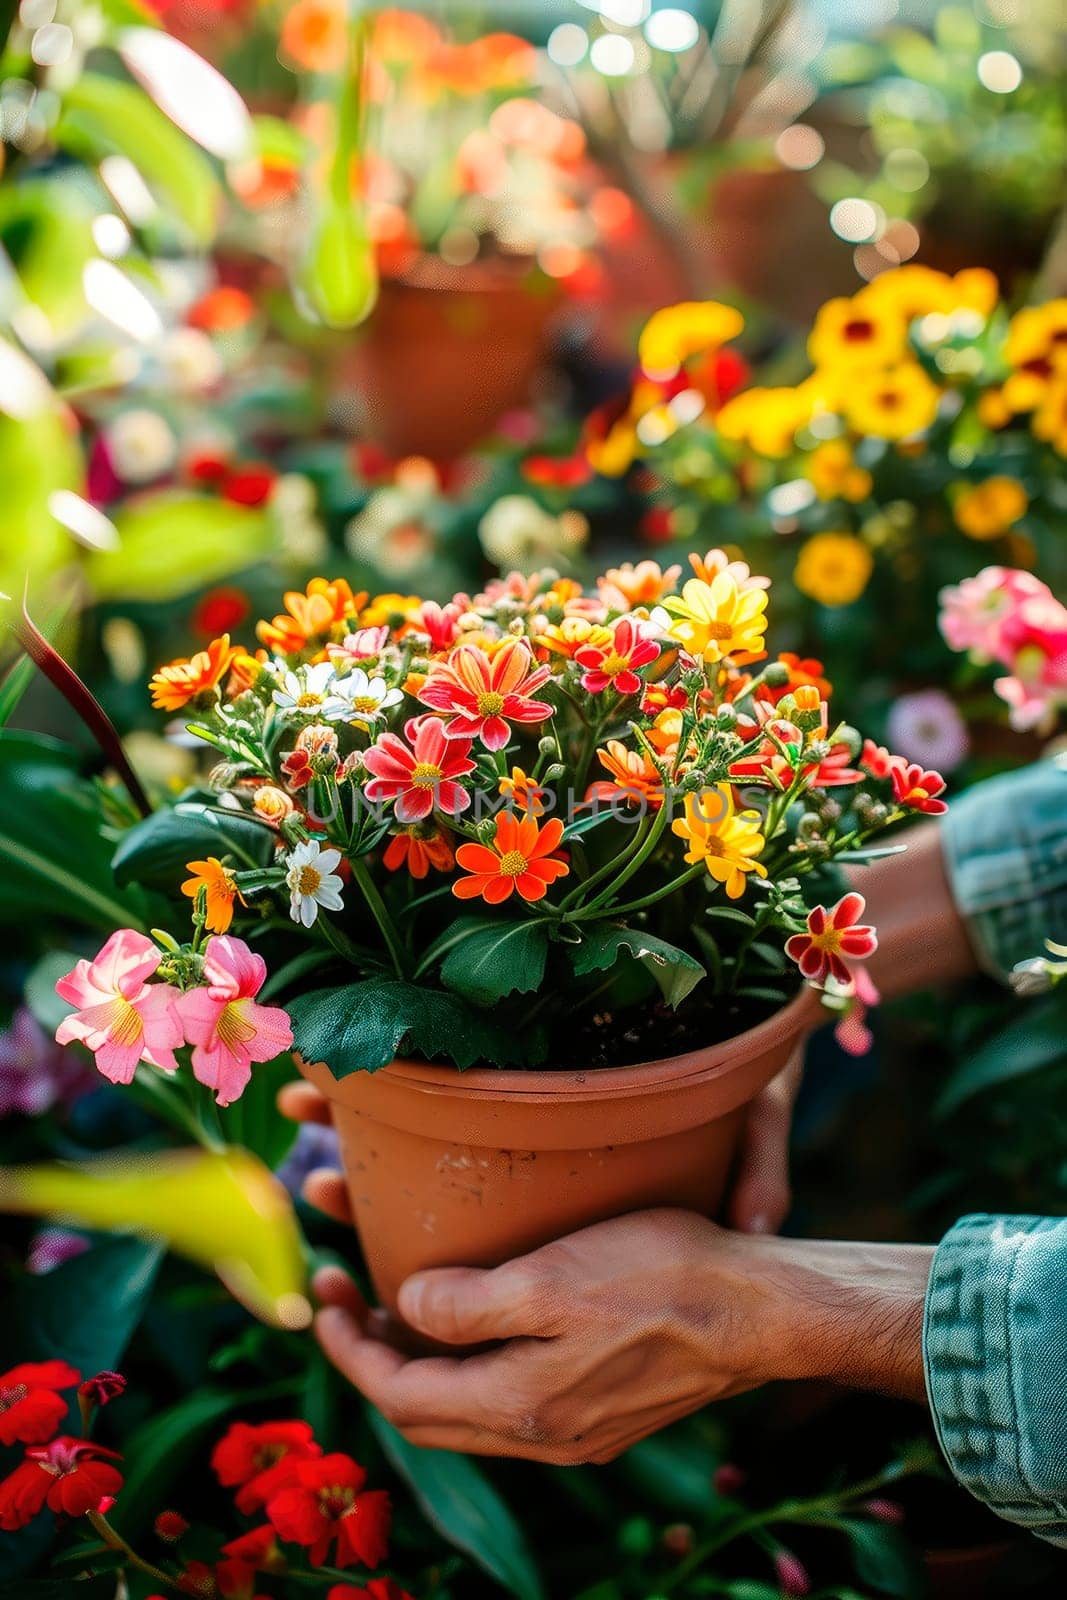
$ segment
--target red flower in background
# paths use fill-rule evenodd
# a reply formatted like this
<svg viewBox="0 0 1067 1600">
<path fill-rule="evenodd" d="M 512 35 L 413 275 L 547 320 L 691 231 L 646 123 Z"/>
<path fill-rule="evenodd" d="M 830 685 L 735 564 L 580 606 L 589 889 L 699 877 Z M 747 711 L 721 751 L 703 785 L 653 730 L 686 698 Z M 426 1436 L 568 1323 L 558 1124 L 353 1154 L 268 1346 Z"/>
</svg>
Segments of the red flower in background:
<svg viewBox="0 0 1067 1600">
<path fill-rule="evenodd" d="M 27 1450 L 24 1462 L 0 1484 L 0 1530 L 14 1531 L 24 1527 L 46 1506 L 54 1512 L 76 1517 L 98 1509 L 102 1501 L 117 1494 L 123 1483 L 122 1475 L 108 1462 L 121 1459 L 116 1453 L 87 1441 L 60 1435 L 46 1445 L 35 1446 Z"/>
<path fill-rule="evenodd" d="M 314 1440 L 311 1427 L 303 1421 L 279 1421 L 255 1425 L 235 1422 L 215 1447 L 211 1457 L 211 1465 L 222 1487 L 239 1489 L 236 1498 L 237 1509 L 246 1516 L 263 1507 L 278 1490 L 293 1482 L 298 1464 L 321 1456 L 321 1448 Z"/>
<path fill-rule="evenodd" d="M 61 1398 L 59 1391 L 74 1387 L 80 1380 L 80 1373 L 63 1361 L 20 1364 L 0 1376 L 0 1444 L 37 1443 L 50 1439 L 67 1414 L 68 1402 Z"/>
<path fill-rule="evenodd" d="M 236 630 L 250 616 L 251 606 L 248 596 L 242 590 L 235 587 L 220 587 L 211 590 L 201 597 L 193 613 L 192 626 L 195 632 L 208 639 Z"/>
<path fill-rule="evenodd" d="M 918 764 L 905 765 L 902 760 L 899 765 L 895 765 L 890 772 L 894 798 L 900 806 L 910 810 L 932 815 L 942 814 L 948 810 L 947 802 L 937 797 L 946 789 L 946 781 L 938 772 L 925 770 Z"/>
<path fill-rule="evenodd" d="M 233 503 L 253 508 L 261 506 L 269 500 L 278 478 L 277 472 L 266 464 L 250 463 L 228 474 L 222 484 L 221 491 L 223 498 Z"/>
<path fill-rule="evenodd" d="M 526 458 L 519 469 L 528 482 L 539 486 L 553 488 L 573 488 L 587 483 L 593 476 L 592 469 L 583 453 L 567 457 L 554 457 L 544 454 L 535 454 Z"/>
<path fill-rule="evenodd" d="M 352 1458 L 336 1452 L 316 1460 L 297 1462 L 293 1486 L 281 1490 L 267 1504 L 267 1515 L 282 1539 L 307 1547 L 312 1566 L 323 1566 L 336 1542 L 335 1564 L 342 1567 L 359 1562 L 374 1569 L 385 1558 L 391 1513 L 389 1499 L 385 1491 L 362 1492 L 367 1473 Z"/>
<path fill-rule="evenodd" d="M 186 318 L 189 325 L 211 333 L 225 333 L 235 331 L 245 326 L 255 315 L 255 302 L 247 292 L 235 286 L 221 285 L 205 294 L 191 309 Z"/>
<path fill-rule="evenodd" d="M 167 1543 L 176 1543 L 188 1532 L 190 1524 L 178 1511 L 166 1510 L 157 1515 L 153 1524 L 153 1529 L 157 1537 Z"/>
<path fill-rule="evenodd" d="M 359 1588 L 346 1584 L 335 1585 L 327 1593 L 326 1600 L 413 1600 L 412 1596 L 390 1577 L 370 1579 L 365 1586 Z"/>
</svg>

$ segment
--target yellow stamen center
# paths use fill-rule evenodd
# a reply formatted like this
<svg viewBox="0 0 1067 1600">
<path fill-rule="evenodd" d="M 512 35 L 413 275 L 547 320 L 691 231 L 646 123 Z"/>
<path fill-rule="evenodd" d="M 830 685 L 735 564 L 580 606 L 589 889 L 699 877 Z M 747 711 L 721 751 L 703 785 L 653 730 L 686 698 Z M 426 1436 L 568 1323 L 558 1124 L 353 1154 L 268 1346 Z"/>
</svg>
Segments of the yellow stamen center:
<svg viewBox="0 0 1067 1600">
<path fill-rule="evenodd" d="M 705 626 L 709 638 L 714 640 L 723 641 L 731 638 L 733 631 L 732 624 L 718 619 L 708 620 Z"/>
<path fill-rule="evenodd" d="M 371 696 L 353 698 L 351 702 L 352 708 L 357 711 L 368 713 L 376 712 L 379 708 L 380 702 L 375 698 Z"/>
<path fill-rule="evenodd" d="M 244 1001 L 236 1001 L 226 1005 L 217 1023 L 217 1031 L 218 1037 L 223 1046 L 231 1050 L 245 1045 L 256 1036 L 256 1028 L 243 1014 Z"/>
<path fill-rule="evenodd" d="M 514 850 L 505 853 L 501 858 L 500 870 L 503 875 L 517 877 L 526 871 L 528 867 L 528 861 L 519 851 Z"/>
<path fill-rule="evenodd" d="M 322 705 L 323 701 L 323 696 L 310 692 L 305 692 L 299 696 L 296 702 L 297 708 L 304 709 L 309 709 L 316 708 Z"/>
<path fill-rule="evenodd" d="M 143 1030 L 142 1019 L 136 1010 L 125 998 L 119 997 L 114 1002 L 109 1030 L 114 1043 L 124 1047 L 132 1045 L 142 1036 Z"/>
<path fill-rule="evenodd" d="M 432 788 L 442 779 L 443 773 L 441 768 L 431 763 L 419 762 L 413 767 L 411 778 L 412 783 L 415 787 L 426 788 Z"/>
<path fill-rule="evenodd" d="M 828 925 L 821 934 L 812 934 L 813 944 L 818 950 L 829 953 L 836 953 L 841 948 L 842 936 L 840 930 Z"/>
<path fill-rule="evenodd" d="M 479 694 L 477 698 L 477 708 L 479 715 L 488 717 L 499 715 L 503 709 L 505 701 L 503 696 L 497 692 L 491 691 L 486 691 Z"/>
<path fill-rule="evenodd" d="M 298 892 L 303 896 L 313 896 L 319 891 L 322 881 L 322 876 L 318 870 L 312 866 L 308 865 L 301 869 L 298 881 Z"/>
<path fill-rule="evenodd" d="M 726 853 L 723 841 L 718 837 L 714 835 L 708 835 L 703 841 L 704 850 L 706 855 L 717 857 L 724 857 Z"/>
<path fill-rule="evenodd" d="M 613 677 L 629 668 L 630 663 L 629 657 L 616 654 L 612 654 L 604 659 L 601 670 L 605 676 Z"/>
</svg>

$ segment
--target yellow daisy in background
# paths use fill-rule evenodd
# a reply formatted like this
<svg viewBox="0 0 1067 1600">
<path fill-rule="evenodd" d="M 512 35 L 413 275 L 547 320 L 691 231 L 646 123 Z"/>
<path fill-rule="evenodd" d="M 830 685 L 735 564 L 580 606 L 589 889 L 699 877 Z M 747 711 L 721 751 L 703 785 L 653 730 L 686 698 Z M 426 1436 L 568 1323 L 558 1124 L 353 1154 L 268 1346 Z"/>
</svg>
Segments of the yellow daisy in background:
<svg viewBox="0 0 1067 1600">
<path fill-rule="evenodd" d="M 879 274 L 863 292 L 865 299 L 882 307 L 893 307 L 908 325 L 917 317 L 933 314 L 948 316 L 957 311 L 972 311 L 987 319 L 998 302 L 999 288 L 995 274 L 983 268 L 964 269 L 953 276 L 917 263 L 910 264 Z"/>
<path fill-rule="evenodd" d="M 1005 346 L 1005 356 L 1011 367 L 1046 381 L 1054 370 L 1067 370 L 1067 298 L 1060 298 L 1039 306 L 1023 308 L 1013 316 L 1009 325 Z"/>
<path fill-rule="evenodd" d="M 742 664 L 764 655 L 767 595 L 764 589 L 741 590 L 729 573 L 721 572 L 710 585 L 694 577 L 685 584 L 681 596 L 668 597 L 665 606 L 673 620 L 668 631 L 686 650 L 708 662 L 716 662 L 727 656 Z"/>
<path fill-rule="evenodd" d="M 845 416 L 851 428 L 858 433 L 893 440 L 904 439 L 929 427 L 935 419 L 941 392 L 916 362 L 902 361 L 879 372 L 858 374 L 845 402 Z"/>
<path fill-rule="evenodd" d="M 801 386 L 772 388 L 755 387 L 745 391 L 728 401 L 716 415 L 716 427 L 721 437 L 732 442 L 745 443 L 758 454 L 773 458 L 783 458 L 794 448 L 797 431 L 810 420 L 813 408 L 813 395 Z"/>
<path fill-rule="evenodd" d="M 883 297 L 879 300 L 866 288 L 853 297 L 839 297 L 827 301 L 818 311 L 808 342 L 808 354 L 815 368 L 847 368 L 881 366 L 898 361 L 905 352 L 907 325 L 898 308 Z"/>
<path fill-rule="evenodd" d="M 799 555 L 793 574 L 795 584 L 800 591 L 821 604 L 832 607 L 847 605 L 858 599 L 866 587 L 873 569 L 873 556 L 864 542 L 850 533 L 823 532 L 815 535 L 807 541 Z"/>
<path fill-rule="evenodd" d="M 1004 475 L 994 475 L 981 484 L 962 490 L 955 501 L 953 510 L 956 523 L 965 534 L 976 540 L 991 540 L 1003 535 L 1025 514 L 1028 507 L 1028 498 L 1020 483 L 1015 479 Z"/>
<path fill-rule="evenodd" d="M 850 443 L 843 439 L 832 439 L 816 447 L 807 458 L 805 463 L 806 475 L 821 500 L 842 499 L 856 503 L 866 499 L 871 495 L 873 481 L 870 472 L 857 465 Z"/>
<path fill-rule="evenodd" d="M 663 308 L 648 320 L 640 336 L 638 347 L 638 357 L 643 372 L 660 379 L 673 377 L 686 360 L 692 356 L 718 347 L 739 335 L 744 329 L 744 319 L 736 309 L 714 301 L 690 301 Z"/>
<path fill-rule="evenodd" d="M 760 831 L 761 815 L 753 810 L 736 813 L 730 785 L 718 784 L 700 793 L 688 795 L 685 801 L 685 815 L 672 823 L 672 831 L 688 843 L 684 859 L 690 865 L 705 864 L 710 877 L 724 885 L 727 898 L 738 899 L 744 892 L 747 873 L 755 872 L 760 877 L 767 877 L 766 869 L 757 858 L 764 848 L 765 839 Z"/>
<path fill-rule="evenodd" d="M 1047 386 L 1044 396 L 1033 418 L 1032 427 L 1035 436 L 1051 445 L 1059 454 L 1067 456 L 1067 370 L 1057 375 Z"/>
</svg>

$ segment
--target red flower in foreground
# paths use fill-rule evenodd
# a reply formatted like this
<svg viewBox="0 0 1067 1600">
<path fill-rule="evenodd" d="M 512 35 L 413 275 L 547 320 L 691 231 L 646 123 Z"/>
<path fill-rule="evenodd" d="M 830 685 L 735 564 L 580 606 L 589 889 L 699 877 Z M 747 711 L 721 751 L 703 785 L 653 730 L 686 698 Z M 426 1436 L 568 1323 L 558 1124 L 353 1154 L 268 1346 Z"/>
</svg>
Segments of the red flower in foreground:
<svg viewBox="0 0 1067 1600">
<path fill-rule="evenodd" d="M 427 681 L 418 695 L 420 701 L 434 710 L 452 715 L 445 729 L 448 739 L 480 738 L 485 747 L 494 752 L 505 748 L 511 733 L 509 723 L 534 724 L 552 716 L 552 705 L 530 698 L 550 677 L 550 667 L 534 667 L 530 649 L 524 640 L 508 640 L 490 657 L 474 645 L 459 645 L 445 661 L 433 661 Z"/>
<path fill-rule="evenodd" d="M 851 985 L 854 978 L 848 962 L 867 958 L 877 949 L 877 940 L 874 928 L 868 925 L 858 925 L 858 919 L 865 911 L 865 900 L 860 894 L 848 893 L 831 909 L 816 905 L 807 916 L 807 932 L 793 935 L 786 943 L 786 952 L 798 965 L 803 976 L 813 983 L 824 984 L 830 976 L 843 985 Z"/>
<path fill-rule="evenodd" d="M 351 1458 L 338 1452 L 314 1461 L 300 1461 L 296 1467 L 294 1484 L 273 1497 L 266 1508 L 268 1517 L 282 1539 L 307 1547 L 312 1566 L 324 1565 L 336 1540 L 335 1564 L 344 1567 L 359 1562 L 373 1569 L 385 1558 L 391 1513 L 389 1498 L 384 1491 L 361 1492 L 367 1473 Z"/>
<path fill-rule="evenodd" d="M 364 787 L 365 797 L 371 802 L 395 800 L 395 815 L 399 821 L 407 823 L 425 820 L 436 807 L 453 817 L 470 804 L 470 796 L 456 780 L 473 772 L 475 764 L 469 758 L 470 740 L 450 741 L 441 722 L 433 717 L 410 718 L 405 727 L 406 744 L 392 732 L 382 732 L 373 746 L 364 753 L 364 765 L 373 777 Z"/>
<path fill-rule="evenodd" d="M 370 1579 L 366 1586 L 358 1588 L 347 1584 L 339 1584 L 332 1587 L 327 1593 L 326 1600 L 413 1600 L 412 1596 L 390 1577 Z"/>
<path fill-rule="evenodd" d="M 488 904 L 498 904 L 509 898 L 514 890 L 528 903 L 543 898 L 550 884 L 570 871 L 568 865 L 553 854 L 560 842 L 564 824 L 559 818 L 550 819 L 541 829 L 533 817 L 519 818 L 511 812 L 500 812 L 495 821 L 495 837 L 492 847 L 474 842 L 463 844 L 456 852 L 457 864 L 470 875 L 453 883 L 452 892 L 459 899 L 482 897 Z"/>
<path fill-rule="evenodd" d="M 938 797 L 946 788 L 945 779 L 935 771 L 927 771 L 917 764 L 906 765 L 902 764 L 893 768 L 890 774 L 894 798 L 900 806 L 910 810 L 932 815 L 944 813 L 948 808 L 947 803 Z"/>
<path fill-rule="evenodd" d="M 10 1445 L 16 1442 L 37 1443 L 49 1439 L 60 1425 L 69 1407 L 57 1391 L 70 1388 L 79 1383 L 80 1374 L 65 1362 L 53 1360 L 40 1363 L 23 1363 L 0 1376 L 0 1445 Z"/>
<path fill-rule="evenodd" d="M 864 742 L 859 762 L 860 767 L 871 776 L 878 779 L 890 778 L 894 770 L 905 765 L 903 758 L 890 753 L 886 747 L 876 745 L 869 737 Z"/>
<path fill-rule="evenodd" d="M 655 661 L 659 654 L 659 645 L 643 633 L 640 625 L 628 619 L 623 619 L 615 624 L 612 641 L 606 645 L 584 645 L 575 652 L 575 660 L 583 669 L 581 684 L 589 693 L 599 693 L 610 687 L 625 695 L 638 693 L 645 685 L 635 669 Z"/>
<path fill-rule="evenodd" d="M 30 1448 L 23 1463 L 0 1484 L 0 1530 L 14 1531 L 26 1526 L 46 1505 L 51 1511 L 77 1517 L 98 1509 L 102 1501 L 117 1494 L 123 1483 L 122 1476 L 108 1461 L 121 1459 L 116 1453 L 86 1441 L 67 1436 L 59 1436 L 48 1444 Z"/>
<path fill-rule="evenodd" d="M 237 1488 L 236 1505 L 241 1514 L 248 1515 L 261 1508 L 279 1490 L 294 1481 L 297 1466 L 303 1461 L 313 1460 L 321 1455 L 321 1448 L 314 1440 L 311 1427 L 303 1421 L 280 1421 L 254 1425 L 234 1423 L 215 1447 L 211 1459 L 211 1465 L 222 1487 Z"/>
</svg>

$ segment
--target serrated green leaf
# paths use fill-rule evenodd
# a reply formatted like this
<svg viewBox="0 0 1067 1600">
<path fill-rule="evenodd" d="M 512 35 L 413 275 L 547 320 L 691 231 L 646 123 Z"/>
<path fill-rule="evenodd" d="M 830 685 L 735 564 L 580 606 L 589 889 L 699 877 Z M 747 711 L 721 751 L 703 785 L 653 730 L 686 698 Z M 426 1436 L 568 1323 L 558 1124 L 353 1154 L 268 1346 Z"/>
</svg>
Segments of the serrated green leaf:
<svg viewBox="0 0 1067 1600">
<path fill-rule="evenodd" d="M 450 931 L 452 944 L 441 966 L 441 978 L 447 987 L 479 1006 L 489 1006 L 513 992 L 527 993 L 538 988 L 544 976 L 548 945 L 546 923 L 536 921 L 508 922 L 473 917 L 459 919 Z"/>
<path fill-rule="evenodd" d="M 455 1547 L 465 1553 L 517 1600 L 544 1600 L 544 1588 L 522 1530 L 509 1507 L 473 1459 L 445 1451 L 423 1449 L 411 1444 L 372 1407 L 368 1407 L 368 1420 L 393 1468 L 404 1478 L 430 1524 Z"/>
<path fill-rule="evenodd" d="M 295 1035 L 295 1048 L 307 1062 L 324 1062 L 336 1078 L 342 1079 L 357 1071 L 378 1071 L 405 1050 L 414 1050 L 432 1060 L 446 1058 L 461 1070 L 484 1060 L 500 1066 L 531 1064 L 534 1041 L 518 1035 L 514 1029 L 496 1023 L 456 995 L 392 978 L 372 978 L 363 982 L 298 996 L 287 1005 Z"/>
<path fill-rule="evenodd" d="M 220 807 L 210 807 L 198 802 L 180 802 L 172 808 L 156 812 L 127 831 L 114 854 L 112 865 L 116 882 L 121 886 L 135 882 L 153 886 L 176 893 L 188 862 L 210 856 L 221 857 L 229 853 L 238 864 L 265 867 L 273 855 L 278 837 L 268 826 L 246 814 Z"/>
<path fill-rule="evenodd" d="M 642 931 L 612 924 L 599 923 L 583 931 L 582 944 L 568 948 L 576 975 L 583 976 L 612 967 L 625 949 L 654 977 L 668 1005 L 676 1008 L 706 975 L 706 970 L 696 959 L 681 949 Z"/>
</svg>

